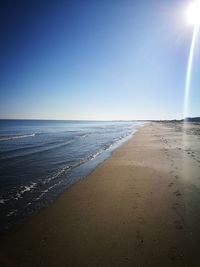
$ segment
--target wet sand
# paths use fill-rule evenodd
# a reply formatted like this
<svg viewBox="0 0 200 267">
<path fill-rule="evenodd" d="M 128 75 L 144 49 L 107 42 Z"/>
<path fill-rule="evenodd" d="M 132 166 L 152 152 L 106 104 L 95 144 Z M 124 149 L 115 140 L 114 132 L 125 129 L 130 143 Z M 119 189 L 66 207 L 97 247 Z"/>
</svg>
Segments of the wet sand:
<svg viewBox="0 0 200 267">
<path fill-rule="evenodd" d="M 1 242 L 0 266 L 114 266 L 200 266 L 198 258 L 200 239 L 200 124 L 188 124 L 187 135 L 183 139 L 181 123 L 150 123 L 139 130 L 134 137 L 114 152 L 112 156 L 100 165 L 87 177 L 73 186 L 61 195 L 50 207 L 43 210 L 34 216 L 14 233 Z"/>
</svg>

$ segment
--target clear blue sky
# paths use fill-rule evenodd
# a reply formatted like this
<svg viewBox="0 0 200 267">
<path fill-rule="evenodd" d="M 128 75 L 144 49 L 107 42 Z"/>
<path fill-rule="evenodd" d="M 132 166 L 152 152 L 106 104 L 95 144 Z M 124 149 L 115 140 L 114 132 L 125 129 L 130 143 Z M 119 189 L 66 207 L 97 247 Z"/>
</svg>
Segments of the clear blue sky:
<svg viewBox="0 0 200 267">
<path fill-rule="evenodd" d="M 1 37 L 0 48 L 0 118 L 68 119 L 161 119 L 182 118 L 184 97 L 185 76 L 192 33 L 192 27 L 188 26 L 184 15 L 188 0 L 170 0 L 166 1 L 146 0 L 137 1 L 131 0 L 84 1 L 42 0 L 26 1 L 9 0 L 1 1 L 0 12 L 1 23 L 0 30 Z M 200 116 L 200 55 L 198 48 L 200 41 L 199 36 L 195 57 L 190 98 L 189 116 Z"/>
</svg>

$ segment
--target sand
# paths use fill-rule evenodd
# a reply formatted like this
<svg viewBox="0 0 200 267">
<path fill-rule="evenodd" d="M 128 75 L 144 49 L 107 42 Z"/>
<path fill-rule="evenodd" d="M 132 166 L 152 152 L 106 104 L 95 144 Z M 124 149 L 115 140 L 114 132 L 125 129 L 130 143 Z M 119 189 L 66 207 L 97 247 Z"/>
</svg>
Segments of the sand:
<svg viewBox="0 0 200 267">
<path fill-rule="evenodd" d="M 200 124 L 188 124 L 187 136 L 183 139 L 181 123 L 151 123 L 139 129 L 134 137 L 114 152 L 112 156 L 101 164 L 87 177 L 73 186 L 65 192 L 49 207 L 35 215 L 14 233 L 1 242 L 1 266 L 98 266 L 200 266 L 200 260 L 198 263 L 198 253 L 200 242 L 200 137 Z"/>
</svg>

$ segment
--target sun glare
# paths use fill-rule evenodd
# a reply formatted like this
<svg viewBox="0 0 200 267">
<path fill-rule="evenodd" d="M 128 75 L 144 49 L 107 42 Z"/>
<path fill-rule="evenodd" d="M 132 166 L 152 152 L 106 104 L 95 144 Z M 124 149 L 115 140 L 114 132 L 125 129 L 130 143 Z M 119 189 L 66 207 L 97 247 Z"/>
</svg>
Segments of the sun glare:
<svg viewBox="0 0 200 267">
<path fill-rule="evenodd" d="M 200 1 L 198 0 L 199 1 L 192 2 L 189 6 L 188 10 L 187 11 L 187 19 L 190 25 L 191 24 L 195 26 L 200 26 Z"/>
</svg>

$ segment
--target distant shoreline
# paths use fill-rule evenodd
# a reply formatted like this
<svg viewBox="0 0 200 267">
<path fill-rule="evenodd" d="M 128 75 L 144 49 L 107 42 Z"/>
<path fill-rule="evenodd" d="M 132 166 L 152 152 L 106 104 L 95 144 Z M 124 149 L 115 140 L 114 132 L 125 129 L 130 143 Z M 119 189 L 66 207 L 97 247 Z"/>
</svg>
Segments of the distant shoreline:
<svg viewBox="0 0 200 267">
<path fill-rule="evenodd" d="M 131 120 L 89 120 L 83 119 L 85 120 L 71 119 L 6 119 L 2 118 L 4 119 L 0 119 L 0 121 L 48 121 L 57 122 L 55 121 L 62 122 L 66 122 L 64 121 L 69 122 L 134 122 L 134 121 L 139 122 L 148 121 L 146 122 L 150 122 L 153 120 L 136 120 L 138 119 L 134 120 L 135 119 Z"/>
<path fill-rule="evenodd" d="M 62 122 L 66 122 L 64 121 L 71 122 L 109 122 L 130 122 L 134 121 L 139 122 L 185 122 L 183 121 L 192 122 L 200 122 L 200 117 L 187 117 L 189 118 L 181 119 L 143 119 L 138 119 L 120 120 L 97 120 L 91 119 L 93 120 L 87 119 L 36 119 L 38 118 L 34 119 L 23 118 L 17 119 L 5 118 L 1 118 L 0 121 L 50 121 L 57 122 L 55 121 Z"/>
</svg>

